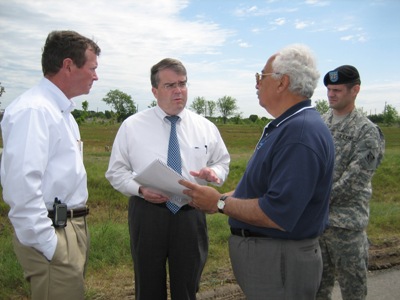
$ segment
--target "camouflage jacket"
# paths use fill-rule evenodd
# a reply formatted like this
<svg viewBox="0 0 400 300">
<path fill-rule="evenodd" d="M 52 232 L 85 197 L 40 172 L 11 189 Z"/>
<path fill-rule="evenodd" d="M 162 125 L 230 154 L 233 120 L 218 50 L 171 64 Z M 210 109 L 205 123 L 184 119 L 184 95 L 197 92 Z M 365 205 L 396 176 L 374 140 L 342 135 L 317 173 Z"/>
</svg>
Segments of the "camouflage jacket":
<svg viewBox="0 0 400 300">
<path fill-rule="evenodd" d="M 334 141 L 336 154 L 333 181 L 330 204 L 329 225 L 352 230 L 362 230 L 367 227 L 369 218 L 369 203 L 372 193 L 372 189 L 371 182 L 373 174 L 381 162 L 383 157 L 385 146 L 385 142 L 383 134 L 379 127 L 370 121 L 361 111 L 355 109 L 341 121 L 335 124 L 332 123 L 333 115 L 331 111 L 322 116 L 331 131 Z"/>
</svg>

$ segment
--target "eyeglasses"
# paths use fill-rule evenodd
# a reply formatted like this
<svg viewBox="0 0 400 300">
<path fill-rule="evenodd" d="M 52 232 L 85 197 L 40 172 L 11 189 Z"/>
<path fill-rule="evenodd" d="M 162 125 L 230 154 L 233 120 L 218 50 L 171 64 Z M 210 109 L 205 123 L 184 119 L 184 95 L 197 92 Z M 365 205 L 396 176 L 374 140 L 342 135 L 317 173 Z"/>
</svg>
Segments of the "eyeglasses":
<svg viewBox="0 0 400 300">
<path fill-rule="evenodd" d="M 164 89 L 168 90 L 169 91 L 173 90 L 177 88 L 182 89 L 180 90 L 186 89 L 188 84 L 187 83 L 186 81 L 182 82 L 168 83 L 167 83 L 163 85 Z"/>
<path fill-rule="evenodd" d="M 275 75 L 279 75 L 280 73 L 273 72 L 271 73 L 258 73 L 258 71 L 255 75 L 256 79 L 256 84 L 260 84 L 258 83 L 261 81 L 262 77 L 266 76 Z"/>
</svg>

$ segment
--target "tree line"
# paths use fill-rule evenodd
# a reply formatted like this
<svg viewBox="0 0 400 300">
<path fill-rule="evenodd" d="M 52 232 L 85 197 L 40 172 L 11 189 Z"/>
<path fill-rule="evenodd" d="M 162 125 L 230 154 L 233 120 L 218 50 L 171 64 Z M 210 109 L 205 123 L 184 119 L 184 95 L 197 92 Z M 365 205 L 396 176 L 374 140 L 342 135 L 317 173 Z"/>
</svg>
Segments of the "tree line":
<svg viewBox="0 0 400 300">
<path fill-rule="evenodd" d="M 113 109 L 100 112 L 89 111 L 89 104 L 86 100 L 82 102 L 82 110 L 75 109 L 72 113 L 79 124 L 90 118 L 106 119 L 115 120 L 120 123 L 133 114 L 137 113 L 137 106 L 131 96 L 117 89 L 110 90 L 102 100 Z M 229 122 L 239 123 L 243 118 L 241 113 L 237 104 L 237 100 L 233 97 L 225 95 L 216 101 L 211 100 L 207 100 L 203 97 L 195 97 L 189 108 L 193 111 L 210 119 L 221 119 L 224 124 Z M 373 114 L 366 116 L 373 122 L 388 125 L 400 125 L 400 120 L 399 115 L 395 107 L 386 103 L 383 113 L 379 114 Z M 327 100 L 315 100 L 315 107 L 322 115 L 329 110 L 329 105 Z M 258 121 L 269 121 L 264 117 L 259 119 L 257 115 L 250 115 L 248 120 L 254 123 Z M 6 89 L 0 83 L 0 98 Z M 156 106 L 157 103 L 154 99 L 148 106 L 148 108 Z M 215 116 L 219 111 L 220 117 Z"/>
<path fill-rule="evenodd" d="M 232 116 L 236 114 L 238 110 L 237 101 L 235 98 L 228 96 L 224 96 L 216 101 L 208 101 L 203 97 L 196 97 L 192 103 L 189 108 L 198 114 L 203 115 L 206 117 L 214 117 L 217 109 L 219 111 L 222 117 L 224 123 L 226 123 L 228 117 Z M 134 101 L 131 96 L 117 89 L 108 92 L 106 96 L 102 99 L 105 103 L 109 105 L 115 110 L 116 114 L 117 121 L 121 122 L 129 116 L 137 112 L 137 108 Z M 149 108 L 157 105 L 157 103 L 154 99 L 149 105 Z"/>
<path fill-rule="evenodd" d="M 383 113 L 379 114 L 375 114 L 367 115 L 367 116 L 373 123 L 377 123 L 384 124 L 389 126 L 396 125 L 400 125 L 400 119 L 397 111 L 395 107 L 391 105 L 385 103 L 385 107 Z M 329 105 L 327 100 L 317 100 L 315 104 L 315 106 L 316 110 L 320 112 L 322 114 L 326 113 L 329 109 Z M 365 114 L 367 114 L 366 111 Z"/>
<path fill-rule="evenodd" d="M 189 108 L 196 113 L 212 119 L 216 116 L 217 111 L 219 112 L 224 124 L 229 120 L 238 123 L 242 118 L 242 114 L 239 110 L 236 99 L 230 96 L 225 95 L 217 100 L 218 101 L 207 100 L 203 97 L 196 97 L 190 105 Z M 103 100 L 115 110 L 115 115 L 118 122 L 121 122 L 131 115 L 137 112 L 137 109 L 134 101 L 131 96 L 118 90 L 111 90 Z M 398 113 L 394 106 L 390 105 L 385 105 L 384 113 L 380 114 L 367 116 L 372 122 L 385 124 L 389 125 L 400 124 Z M 326 113 L 329 109 L 329 104 L 327 100 L 320 100 L 315 100 L 315 108 L 322 114 Z M 259 116 L 255 115 L 250 115 L 248 119 L 252 122 L 257 122 Z M 154 100 L 149 104 L 149 108 L 157 105 L 157 102 Z M 230 120 L 229 117 L 233 117 Z"/>
</svg>

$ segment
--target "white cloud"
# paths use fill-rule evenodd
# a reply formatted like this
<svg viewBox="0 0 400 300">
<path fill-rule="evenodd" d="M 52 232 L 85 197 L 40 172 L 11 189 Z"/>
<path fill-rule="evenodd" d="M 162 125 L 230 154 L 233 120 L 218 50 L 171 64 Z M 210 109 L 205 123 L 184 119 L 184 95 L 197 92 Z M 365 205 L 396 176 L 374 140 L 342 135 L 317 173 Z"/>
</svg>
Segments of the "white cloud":
<svg viewBox="0 0 400 300">
<path fill-rule="evenodd" d="M 347 41 L 353 40 L 354 38 L 354 36 L 352 35 L 347 35 L 349 36 L 344 36 L 340 38 L 340 40 Z"/>
<path fill-rule="evenodd" d="M 341 26 L 336 28 L 336 31 L 341 32 L 348 31 L 351 27 L 351 25 L 341 25 Z"/>
<path fill-rule="evenodd" d="M 42 76 L 40 60 L 42 47 L 47 34 L 54 29 L 68 29 L 75 30 L 97 41 L 102 50 L 98 70 L 99 80 L 94 85 L 90 94 L 79 97 L 76 101 L 81 108 L 80 100 L 89 101 L 89 109 L 109 109 L 101 99 L 112 89 L 119 89 L 132 96 L 141 109 L 146 108 L 153 99 L 149 79 L 149 68 L 164 57 L 174 57 L 180 59 L 187 66 L 190 86 L 189 101 L 200 95 L 215 101 L 226 94 L 235 98 L 245 117 L 251 114 L 266 115 L 265 110 L 259 106 L 255 90 L 254 72 L 261 70 L 270 54 L 288 44 L 295 42 L 305 42 L 315 51 L 321 64 L 321 73 L 338 65 L 349 62 L 363 68 L 363 90 L 367 90 L 369 77 L 391 82 L 400 81 L 397 71 L 400 67 L 397 59 L 399 46 L 396 27 L 385 20 L 399 20 L 395 14 L 399 9 L 398 1 L 380 1 L 385 5 L 371 7 L 367 5 L 360 11 L 358 1 L 347 1 L 345 13 L 341 2 L 317 0 L 300 1 L 234 0 L 147 0 L 143 1 L 123 0 L 114 1 L 102 0 L 53 0 L 0 0 L 0 82 L 7 90 L 0 99 L 2 109 L 22 92 L 37 83 Z M 400 93 L 400 87 L 394 86 L 390 91 L 382 89 L 368 105 L 380 105 L 379 99 L 395 99 Z M 385 60 L 391 63 L 383 64 L 370 58 L 380 56 L 383 46 L 385 50 Z M 322 99 L 326 98 L 325 87 L 320 83 L 318 90 L 322 91 Z M 369 91 L 360 99 L 360 103 L 374 93 Z M 331 13 L 343 10 L 342 14 Z M 329 5 L 329 10 L 322 5 Z M 385 17 L 391 13 L 391 18 Z"/>
<path fill-rule="evenodd" d="M 286 24 L 286 19 L 284 18 L 278 18 L 276 19 L 272 22 L 270 23 L 276 25 L 281 26 L 285 24 Z"/>
<path fill-rule="evenodd" d="M 217 23 L 182 19 L 179 14 L 189 1 L 174 0 L 118 1 L 114 2 L 102 1 L 21 1 L 15 0 L 1 4 L 0 33 L 2 37 L 0 41 L 0 74 L 4 74 L 0 80 L 7 91 L 1 98 L 4 107 L 21 92 L 22 87 L 28 88 L 38 82 L 41 77 L 40 57 L 45 38 L 50 31 L 68 29 L 74 30 L 96 40 L 102 50 L 98 69 L 99 81 L 95 83 L 91 93 L 78 98 L 88 99 L 90 106 L 105 108 L 101 100 L 110 89 L 120 89 L 129 94 L 136 100 L 146 99 L 149 103 L 152 98 L 150 91 L 149 74 L 150 67 L 164 57 L 175 57 L 185 62 L 189 56 L 220 55 L 219 48 L 225 44 L 232 32 L 221 28 Z"/>
<path fill-rule="evenodd" d="M 238 44 L 240 46 L 238 47 L 244 48 L 248 48 L 252 46 L 246 42 L 241 41 L 240 40 Z"/>
<path fill-rule="evenodd" d="M 296 20 L 295 23 L 295 28 L 298 29 L 303 29 L 311 26 L 315 23 L 314 22 L 308 21 L 304 21 Z"/>
<path fill-rule="evenodd" d="M 259 10 L 258 10 L 257 6 L 253 6 L 249 7 L 242 7 L 235 9 L 234 14 L 235 16 L 240 17 L 245 17 L 249 15 L 257 14 Z"/>
<path fill-rule="evenodd" d="M 330 2 L 329 1 L 313 0 L 306 0 L 305 3 L 309 5 L 316 6 L 318 6 L 322 7 L 330 5 Z"/>
</svg>

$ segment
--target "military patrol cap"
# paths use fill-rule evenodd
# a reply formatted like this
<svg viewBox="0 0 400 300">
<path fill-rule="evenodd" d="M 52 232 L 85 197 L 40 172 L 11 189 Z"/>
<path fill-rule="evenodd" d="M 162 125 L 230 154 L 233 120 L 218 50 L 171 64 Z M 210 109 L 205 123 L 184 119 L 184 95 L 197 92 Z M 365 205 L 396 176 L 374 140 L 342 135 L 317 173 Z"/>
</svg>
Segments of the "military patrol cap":
<svg viewBox="0 0 400 300">
<path fill-rule="evenodd" d="M 348 65 L 343 65 L 327 73 L 324 78 L 324 85 L 327 86 L 328 84 L 335 85 L 353 83 L 357 84 L 361 84 L 361 83 L 360 77 L 358 71 L 354 66 Z"/>
</svg>

